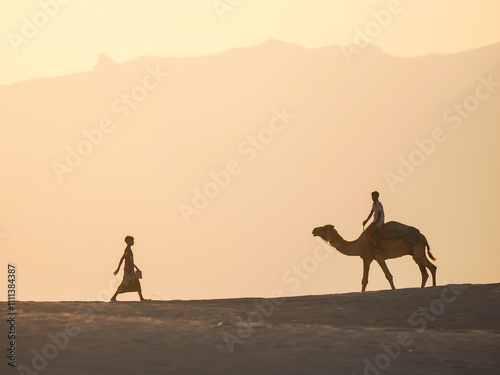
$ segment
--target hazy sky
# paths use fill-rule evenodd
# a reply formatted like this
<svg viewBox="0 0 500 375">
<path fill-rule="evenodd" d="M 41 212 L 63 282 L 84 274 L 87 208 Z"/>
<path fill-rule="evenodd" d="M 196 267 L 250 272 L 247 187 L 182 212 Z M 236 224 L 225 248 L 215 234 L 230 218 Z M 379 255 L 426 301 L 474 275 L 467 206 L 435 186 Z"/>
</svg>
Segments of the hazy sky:
<svg viewBox="0 0 500 375">
<path fill-rule="evenodd" d="M 86 70 L 95 65 L 99 53 L 105 53 L 120 62 L 144 55 L 165 56 L 195 56 L 209 54 L 233 48 L 257 44 L 272 38 L 312 47 L 353 42 L 359 30 L 365 30 L 378 13 L 382 29 L 370 41 L 395 55 L 410 56 L 432 53 L 448 53 L 466 50 L 500 41 L 500 26 L 498 19 L 500 4 L 497 0 L 441 0 L 437 1 L 427 0 L 412 1 L 408 0 L 338 0 L 332 1 L 322 0 L 149 0 L 145 2 L 126 0 L 71 0 L 42 0 L 38 1 L 1 1 L 0 6 L 0 58 L 1 64 L 0 83 L 11 83 L 33 77 L 63 74 Z M 392 11 L 389 18 L 384 16 L 388 10 Z"/>
<path fill-rule="evenodd" d="M 312 227 L 334 222 L 349 241 L 357 237 L 371 205 L 369 192 L 380 188 L 389 218 L 419 227 L 424 225 L 440 261 L 437 282 L 497 282 L 499 251 L 489 248 L 496 235 L 489 229 L 500 208 L 498 193 L 498 91 L 460 119 L 460 132 L 449 131 L 450 140 L 393 194 L 383 174 L 398 167 L 398 155 L 409 155 L 415 147 L 414 139 L 428 137 L 433 127 L 444 126 L 442 114 L 466 98 L 468 107 L 475 105 L 474 89 L 491 77 L 499 58 L 496 47 L 452 59 L 414 59 L 405 67 L 415 75 L 394 71 L 409 61 L 375 53 L 377 61 L 390 61 L 390 66 L 381 65 L 374 76 L 370 62 L 364 68 L 337 58 L 338 48 L 312 53 L 301 48 L 296 65 L 280 62 L 299 49 L 278 43 L 265 44 L 245 64 L 261 63 L 279 49 L 283 54 L 243 76 L 227 67 L 239 53 L 196 59 L 145 59 L 119 65 L 105 64 L 94 69 L 101 52 L 121 63 L 143 56 L 178 57 L 202 56 L 275 39 L 311 48 L 370 41 L 392 55 L 410 57 L 434 53 L 451 54 L 500 42 L 500 0 L 373 0 L 107 0 L 43 0 L 35 1 L 0 1 L 0 85 L 7 97 L 0 98 L 0 166 L 6 186 L 0 201 L 0 263 L 19 262 L 20 299 L 107 299 L 95 292 L 120 279 L 111 277 L 124 247 L 123 236 L 136 235 L 136 258 L 145 272 L 145 296 L 160 294 L 166 299 L 265 296 L 282 284 L 281 276 L 319 245 L 311 236 Z M 194 187 L 203 186 L 210 171 L 216 171 L 237 156 L 246 170 L 208 210 L 187 226 L 179 212 L 178 203 L 191 201 Z M 360 290 L 361 260 L 346 259 L 336 252 L 305 286 L 288 294 L 317 294 Z M 64 160 L 68 148 L 82 140 L 82 132 L 96 127 L 106 117 L 121 125 L 78 170 L 60 184 L 50 167 L 55 160 Z M 298 116 L 279 140 L 248 167 L 237 146 L 287 108 Z M 404 261 L 390 263 L 399 288 L 420 285 L 419 270 L 408 256 Z M 122 122 L 113 103 L 132 89 L 148 98 Z M 372 266 L 370 290 L 389 287 L 378 266 Z M 36 80 L 23 84 L 12 84 L 32 78 L 86 72 L 66 79 Z M 341 163 L 338 170 L 307 164 L 307 159 Z M 478 92 L 489 97 L 497 86 L 488 83 Z M 473 233 L 466 244 L 457 234 L 466 228 Z M 473 268 L 467 252 L 479 243 L 476 255 Z M 442 72 L 431 77 L 420 77 L 419 72 Z M 372 139 L 377 137 L 385 144 L 378 150 Z M 277 172 L 289 185 L 274 182 Z M 355 142 L 361 153 L 349 149 L 348 142 Z M 5 297 L 6 284 L 0 285 L 0 301 Z M 384 133 L 371 123 L 374 114 Z M 450 60 L 459 62 L 448 71 Z M 243 240 L 252 233 L 252 242 Z M 466 203 L 456 203 L 467 195 Z"/>
</svg>

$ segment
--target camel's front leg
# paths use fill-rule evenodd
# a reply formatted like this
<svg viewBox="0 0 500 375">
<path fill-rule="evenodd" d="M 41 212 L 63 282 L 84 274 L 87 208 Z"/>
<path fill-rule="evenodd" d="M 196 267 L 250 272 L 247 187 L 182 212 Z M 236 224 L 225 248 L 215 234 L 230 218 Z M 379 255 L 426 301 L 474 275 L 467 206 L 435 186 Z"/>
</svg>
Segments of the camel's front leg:
<svg viewBox="0 0 500 375">
<path fill-rule="evenodd" d="M 365 292 L 367 284 L 368 284 L 368 276 L 371 263 L 374 260 L 372 259 L 363 259 L 363 269 L 362 288 L 362 292 Z"/>
<path fill-rule="evenodd" d="M 377 259 L 377 261 L 382 269 L 386 277 L 389 282 L 392 289 L 396 289 L 393 282 L 393 277 L 388 268 L 384 259 Z"/>
</svg>

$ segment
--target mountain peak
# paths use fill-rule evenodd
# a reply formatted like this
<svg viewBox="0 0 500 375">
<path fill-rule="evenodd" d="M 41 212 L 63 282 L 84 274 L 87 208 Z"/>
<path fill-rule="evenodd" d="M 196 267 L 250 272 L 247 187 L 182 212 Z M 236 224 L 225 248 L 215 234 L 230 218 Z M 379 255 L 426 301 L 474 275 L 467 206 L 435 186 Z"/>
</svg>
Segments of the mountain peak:
<svg viewBox="0 0 500 375">
<path fill-rule="evenodd" d="M 115 62 L 113 59 L 102 53 L 100 53 L 98 58 L 98 62 L 97 63 L 96 68 L 99 68 L 108 66 L 116 64 L 116 60 Z"/>
</svg>

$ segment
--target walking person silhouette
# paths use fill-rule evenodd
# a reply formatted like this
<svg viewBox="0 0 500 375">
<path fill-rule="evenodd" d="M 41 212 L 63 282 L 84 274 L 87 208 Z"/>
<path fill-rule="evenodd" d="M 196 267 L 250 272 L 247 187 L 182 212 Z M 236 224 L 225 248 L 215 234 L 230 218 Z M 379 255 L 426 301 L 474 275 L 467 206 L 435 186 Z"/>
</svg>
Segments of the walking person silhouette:
<svg viewBox="0 0 500 375">
<path fill-rule="evenodd" d="M 141 286 L 138 278 L 134 269 L 141 273 L 141 271 L 134 263 L 133 257 L 133 253 L 130 246 L 134 245 L 134 238 L 128 235 L 125 239 L 127 246 L 116 270 L 116 271 L 112 274 L 116 276 L 120 269 L 122 262 L 125 261 L 123 279 L 120 285 L 117 289 L 115 293 L 111 298 L 111 301 L 116 301 L 116 297 L 118 294 L 130 292 L 137 292 L 139 296 L 141 301 L 148 301 L 151 299 L 145 299 L 142 294 Z"/>
</svg>

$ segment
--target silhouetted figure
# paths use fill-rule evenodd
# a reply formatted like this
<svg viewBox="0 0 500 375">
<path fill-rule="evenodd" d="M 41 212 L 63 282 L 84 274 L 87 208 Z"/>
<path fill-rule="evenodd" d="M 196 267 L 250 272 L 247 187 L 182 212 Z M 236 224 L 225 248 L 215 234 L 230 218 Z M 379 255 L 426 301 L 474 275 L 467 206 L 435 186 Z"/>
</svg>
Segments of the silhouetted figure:
<svg viewBox="0 0 500 375">
<path fill-rule="evenodd" d="M 433 260 L 436 260 L 430 250 L 429 244 L 425 236 L 416 228 L 395 221 L 391 221 L 385 224 L 388 233 L 392 233 L 392 239 L 384 243 L 384 253 L 379 253 L 375 256 L 371 239 L 368 230 L 363 232 L 358 239 L 351 241 L 346 241 L 336 230 L 333 225 L 328 224 L 322 227 L 314 228 L 312 234 L 321 238 L 328 244 L 336 249 L 342 254 L 350 256 L 359 256 L 363 261 L 363 267 L 362 290 L 364 292 L 368 283 L 368 275 L 372 261 L 375 259 L 382 269 L 392 289 L 395 289 L 392 276 L 386 264 L 386 260 L 411 255 L 416 264 L 418 265 L 422 275 L 422 282 L 421 287 L 424 287 L 429 276 L 427 272 L 427 268 L 431 271 L 433 280 L 433 286 L 436 286 L 436 271 L 437 267 L 428 260 L 426 254 Z"/>
<path fill-rule="evenodd" d="M 375 190 L 371 195 L 373 202 L 372 208 L 369 215 L 365 221 L 363 222 L 363 226 L 367 225 L 366 224 L 373 215 L 375 215 L 373 222 L 369 225 L 374 228 L 375 237 L 376 241 L 375 249 L 381 252 L 383 252 L 382 242 L 381 229 L 384 223 L 385 217 L 383 206 L 379 199 L 379 193 Z"/>
<path fill-rule="evenodd" d="M 115 275 L 119 272 L 122 262 L 125 261 L 123 279 L 120 285 L 114 295 L 112 296 L 111 301 L 116 301 L 116 297 L 118 294 L 130 292 L 138 292 L 141 301 L 149 301 L 149 299 L 145 299 L 142 294 L 141 287 L 139 280 L 135 272 L 135 269 L 140 272 L 141 272 L 139 268 L 134 264 L 133 257 L 133 253 L 130 246 L 134 245 L 134 238 L 128 235 L 125 239 L 127 246 L 116 270 L 113 274 Z"/>
</svg>

